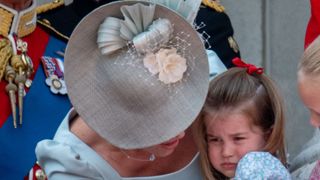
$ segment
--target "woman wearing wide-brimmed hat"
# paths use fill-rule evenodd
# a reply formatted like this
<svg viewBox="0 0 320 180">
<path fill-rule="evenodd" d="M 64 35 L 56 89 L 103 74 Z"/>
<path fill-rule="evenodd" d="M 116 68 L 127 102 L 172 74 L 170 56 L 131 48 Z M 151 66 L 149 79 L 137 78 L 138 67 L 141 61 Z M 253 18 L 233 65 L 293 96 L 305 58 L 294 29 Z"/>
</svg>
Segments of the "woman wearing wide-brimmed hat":
<svg viewBox="0 0 320 180">
<path fill-rule="evenodd" d="M 38 160 L 49 179 L 183 179 L 202 180 L 198 162 L 197 149 L 193 141 L 192 135 L 188 128 L 197 116 L 201 109 L 207 93 L 209 81 L 209 72 L 207 56 L 201 39 L 191 24 L 196 14 L 183 17 L 163 6 L 145 2 L 127 1 L 118 1 L 98 8 L 83 19 L 73 32 L 66 50 L 65 59 L 65 79 L 70 99 L 74 107 L 68 114 L 60 126 L 53 140 L 44 140 L 38 143 L 36 150 Z M 189 10 L 188 1 L 179 1 L 187 4 L 179 4 L 181 9 Z"/>
</svg>

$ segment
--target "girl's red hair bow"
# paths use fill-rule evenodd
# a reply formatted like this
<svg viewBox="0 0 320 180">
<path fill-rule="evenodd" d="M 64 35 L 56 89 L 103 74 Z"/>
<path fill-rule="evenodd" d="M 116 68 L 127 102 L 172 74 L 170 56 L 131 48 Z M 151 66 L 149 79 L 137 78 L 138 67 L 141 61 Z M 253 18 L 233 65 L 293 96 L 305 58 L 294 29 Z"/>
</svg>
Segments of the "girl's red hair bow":
<svg viewBox="0 0 320 180">
<path fill-rule="evenodd" d="M 263 72 L 263 68 L 257 68 L 255 65 L 251 64 L 247 64 L 239 58 L 237 57 L 232 60 L 233 64 L 237 66 L 238 67 L 248 68 L 247 69 L 247 73 L 251 75 L 254 73 L 258 74 L 262 74 Z"/>
</svg>

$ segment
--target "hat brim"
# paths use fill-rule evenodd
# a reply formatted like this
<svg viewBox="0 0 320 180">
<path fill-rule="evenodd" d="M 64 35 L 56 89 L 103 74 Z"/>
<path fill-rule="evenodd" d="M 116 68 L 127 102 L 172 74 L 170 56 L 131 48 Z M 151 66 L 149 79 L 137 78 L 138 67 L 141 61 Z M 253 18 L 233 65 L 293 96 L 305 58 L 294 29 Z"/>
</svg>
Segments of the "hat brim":
<svg viewBox="0 0 320 180">
<path fill-rule="evenodd" d="M 135 4 L 135 1 L 119 1 L 102 6 L 89 14 L 77 25 L 71 36 L 66 49 L 65 58 L 65 79 L 69 97 L 75 109 L 90 127 L 110 143 L 120 148 L 129 149 L 143 148 L 158 144 L 170 139 L 186 129 L 193 122 L 200 111 L 207 95 L 209 80 L 209 73 L 207 57 L 203 44 L 199 36 L 192 26 L 179 15 L 165 7 L 156 4 L 155 18 L 168 18 L 174 25 L 174 36 L 179 32 L 184 32 L 190 35 L 189 39 L 190 47 L 187 47 L 185 56 L 189 65 L 183 79 L 179 82 L 172 85 L 167 85 L 159 81 L 156 76 L 152 76 L 149 72 L 145 70 L 141 63 L 141 67 L 117 64 L 114 61 L 127 58 L 126 50 L 121 51 L 109 56 L 102 55 L 96 43 L 97 37 L 97 32 L 100 25 L 106 17 L 112 17 L 123 18 L 120 9 L 121 6 Z M 143 4 L 149 4 L 144 1 Z"/>
</svg>

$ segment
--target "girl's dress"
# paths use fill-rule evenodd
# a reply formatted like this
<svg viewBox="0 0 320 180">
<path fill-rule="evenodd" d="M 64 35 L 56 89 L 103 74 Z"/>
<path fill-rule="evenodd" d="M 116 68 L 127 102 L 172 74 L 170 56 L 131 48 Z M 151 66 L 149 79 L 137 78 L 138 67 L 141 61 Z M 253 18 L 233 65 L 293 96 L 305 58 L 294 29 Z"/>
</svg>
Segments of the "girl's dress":
<svg viewBox="0 0 320 180">
<path fill-rule="evenodd" d="M 291 180 L 290 174 L 288 171 L 278 159 L 269 153 L 267 152 L 251 152 L 247 154 L 239 161 L 239 162 L 237 166 L 236 172 L 234 180 L 287 180 Z"/>
</svg>

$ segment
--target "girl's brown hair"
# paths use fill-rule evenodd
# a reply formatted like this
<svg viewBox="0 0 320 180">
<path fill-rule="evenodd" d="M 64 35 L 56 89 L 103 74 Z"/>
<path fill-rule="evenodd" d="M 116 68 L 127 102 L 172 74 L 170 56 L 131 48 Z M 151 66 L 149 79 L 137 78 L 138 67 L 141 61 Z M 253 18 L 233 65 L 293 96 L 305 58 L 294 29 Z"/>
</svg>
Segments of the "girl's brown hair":
<svg viewBox="0 0 320 180">
<path fill-rule="evenodd" d="M 202 170 L 206 180 L 219 179 L 228 179 L 213 168 L 209 162 L 208 151 L 208 146 L 206 136 L 205 116 L 210 114 L 214 116 L 227 110 L 241 107 L 241 110 L 249 116 L 252 120 L 254 125 L 258 126 L 265 132 L 270 132 L 264 151 L 270 152 L 270 153 L 279 158 L 282 163 L 285 164 L 286 160 L 284 140 L 284 108 L 282 99 L 272 80 L 264 74 L 248 74 L 245 68 L 234 67 L 219 75 L 211 81 L 207 97 L 206 102 L 194 126 L 196 141 L 199 147 Z"/>
</svg>

